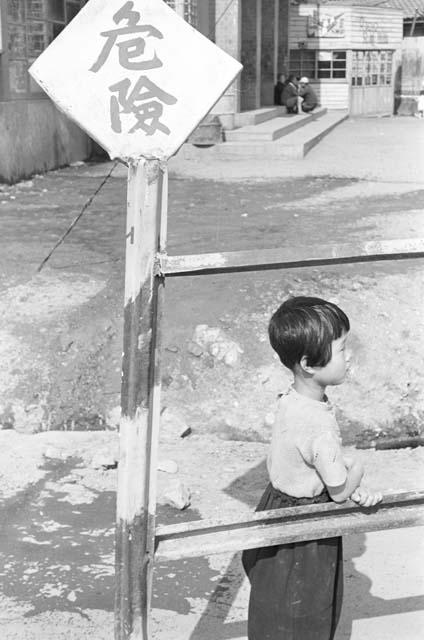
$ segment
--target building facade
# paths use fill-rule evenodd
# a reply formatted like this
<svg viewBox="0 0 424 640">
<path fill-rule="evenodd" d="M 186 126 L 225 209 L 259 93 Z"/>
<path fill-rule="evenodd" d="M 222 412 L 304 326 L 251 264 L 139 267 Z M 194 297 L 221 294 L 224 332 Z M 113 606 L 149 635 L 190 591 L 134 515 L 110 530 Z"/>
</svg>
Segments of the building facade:
<svg viewBox="0 0 424 640">
<path fill-rule="evenodd" d="M 213 108 L 211 113 L 218 116 L 224 128 L 237 127 L 237 113 L 272 106 L 274 85 L 279 74 L 292 72 L 310 77 L 324 107 L 349 109 L 352 114 L 392 112 L 394 59 L 402 38 L 402 13 L 386 4 L 402 0 L 370 0 L 334 0 L 317 2 L 289 0 L 165 0 L 177 13 L 220 47 L 243 64 L 242 72 Z M 1 0 L 0 14 L 0 181 L 11 181 L 89 157 L 93 142 L 79 129 L 57 110 L 41 89 L 31 79 L 27 71 L 33 60 L 41 53 L 83 6 L 87 0 Z"/>
<path fill-rule="evenodd" d="M 223 126 L 230 129 L 235 125 L 237 113 L 273 105 L 273 88 L 279 73 L 287 73 L 288 65 L 288 35 L 290 2 L 288 0 L 215 0 L 214 17 L 214 28 L 209 31 L 217 45 L 243 63 L 243 69 L 239 77 L 227 91 L 212 111 L 220 116 Z"/>
<path fill-rule="evenodd" d="M 292 74 L 308 77 L 318 96 L 321 105 L 330 109 L 347 109 L 351 115 L 392 114 L 394 105 L 395 63 L 402 45 L 403 17 L 399 10 L 377 6 L 354 5 L 348 2 L 330 2 L 324 3 L 302 2 L 291 8 L 289 29 L 289 67 Z"/>
<path fill-rule="evenodd" d="M 87 135 L 56 109 L 48 97 L 28 73 L 28 68 L 81 9 L 87 0 L 1 0 L 0 5 L 0 182 L 13 182 L 36 173 L 59 167 L 77 160 L 85 160 L 91 155 L 94 144 Z M 215 0 L 165 0 L 177 13 L 211 39 L 215 38 Z"/>
<path fill-rule="evenodd" d="M 93 145 L 92 141 L 77 127 L 58 111 L 42 90 L 29 76 L 28 69 L 32 62 L 50 43 L 83 6 L 87 0 L 1 0 L 0 16 L 0 181 L 12 182 L 39 172 L 89 158 Z M 244 67 L 240 76 L 226 92 L 212 110 L 226 128 L 234 128 L 236 113 L 273 104 L 273 87 L 279 72 L 287 71 L 288 59 L 288 24 L 289 0 L 164 0 L 181 16 L 233 57 L 242 61 Z"/>
<path fill-rule="evenodd" d="M 27 71 L 33 60 L 40 54 L 81 8 L 85 0 L 2 0 L 0 7 L 0 167 L 0 181 L 12 182 L 37 172 L 54 168 L 81 159 L 87 158 L 90 152 L 90 142 L 87 136 L 56 109 L 41 89 L 30 77 Z"/>
</svg>

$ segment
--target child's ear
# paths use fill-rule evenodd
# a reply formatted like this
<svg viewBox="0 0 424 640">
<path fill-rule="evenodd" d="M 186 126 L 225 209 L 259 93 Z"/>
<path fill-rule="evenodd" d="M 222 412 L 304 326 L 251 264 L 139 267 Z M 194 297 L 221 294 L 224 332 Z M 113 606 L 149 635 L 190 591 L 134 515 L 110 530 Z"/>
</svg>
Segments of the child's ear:
<svg viewBox="0 0 424 640">
<path fill-rule="evenodd" d="M 314 374 L 315 372 L 315 368 L 309 365 L 307 356 L 303 356 L 300 361 L 300 366 L 302 370 L 306 373 L 310 374 Z"/>
</svg>

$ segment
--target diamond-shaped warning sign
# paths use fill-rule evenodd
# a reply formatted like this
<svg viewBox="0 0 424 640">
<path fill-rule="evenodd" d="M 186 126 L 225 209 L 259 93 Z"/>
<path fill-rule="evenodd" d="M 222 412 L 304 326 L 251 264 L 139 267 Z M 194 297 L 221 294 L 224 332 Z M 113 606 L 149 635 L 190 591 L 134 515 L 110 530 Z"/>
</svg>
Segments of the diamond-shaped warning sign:
<svg viewBox="0 0 424 640">
<path fill-rule="evenodd" d="M 140 157 L 166 159 L 173 155 L 215 103 L 241 70 L 240 64 L 193 28 L 161 0 L 90 0 L 66 28 L 39 57 L 30 68 L 30 73 L 63 112 L 103 146 L 112 158 L 130 159 Z"/>
</svg>

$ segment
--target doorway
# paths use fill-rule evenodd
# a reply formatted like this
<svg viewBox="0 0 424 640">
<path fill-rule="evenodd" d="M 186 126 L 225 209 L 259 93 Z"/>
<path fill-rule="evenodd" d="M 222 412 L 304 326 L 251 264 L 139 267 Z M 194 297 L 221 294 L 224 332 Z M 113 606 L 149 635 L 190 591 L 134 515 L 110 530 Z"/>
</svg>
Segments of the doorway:
<svg viewBox="0 0 424 640">
<path fill-rule="evenodd" d="M 273 105 L 273 90 L 278 74 L 286 72 L 288 53 L 289 0 L 243 0 L 241 16 L 241 62 L 243 66 L 240 82 L 240 111 L 252 110 Z"/>
<path fill-rule="evenodd" d="M 350 114 L 355 115 L 389 114 L 393 113 L 394 96 L 393 81 L 393 51 L 369 50 L 354 50 L 352 54 L 352 80 Z"/>
</svg>

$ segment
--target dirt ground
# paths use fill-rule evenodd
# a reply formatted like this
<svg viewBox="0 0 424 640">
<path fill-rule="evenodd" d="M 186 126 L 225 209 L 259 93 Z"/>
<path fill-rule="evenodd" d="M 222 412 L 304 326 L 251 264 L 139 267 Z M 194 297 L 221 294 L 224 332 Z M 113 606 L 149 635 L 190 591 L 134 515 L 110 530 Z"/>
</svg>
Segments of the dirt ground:
<svg viewBox="0 0 424 640">
<path fill-rule="evenodd" d="M 116 448 L 118 434 L 111 432 L 46 432 L 30 436 L 9 430 L 0 432 L 0 459 L 5 489 L 1 502 L 4 516 L 0 541 L 2 588 L 0 598 L 1 635 L 8 640 L 112 639 L 114 575 L 114 526 L 116 470 L 99 467 L 96 458 L 97 453 Z M 424 596 L 422 527 L 415 527 L 344 537 L 345 600 L 336 640 L 420 640 L 422 631 Z M 165 469 L 171 460 L 176 466 L 174 473 L 158 472 L 158 523 L 206 518 L 228 517 L 252 512 L 266 481 L 264 460 L 267 448 L 265 443 L 225 441 L 216 436 L 195 436 L 160 444 L 159 466 Z M 239 554 L 222 554 L 206 558 L 197 558 L 156 564 L 152 617 L 152 637 L 156 640 L 220 640 L 245 638 L 248 586 L 242 572 Z M 422 488 L 423 448 L 384 451 L 364 450 L 358 452 L 349 447 L 348 451 L 362 458 L 367 470 L 367 482 L 386 493 Z M 165 497 L 170 480 L 175 478 L 191 489 L 191 506 L 180 512 L 166 505 Z"/>
<path fill-rule="evenodd" d="M 0 610 L 3 637 L 10 639 L 91 638 L 101 640 L 113 637 L 113 536 L 116 448 L 122 342 L 122 296 L 125 213 L 125 169 L 117 166 L 89 209 L 39 274 L 36 269 L 112 167 L 112 163 L 73 166 L 14 186 L 0 186 L 1 237 L 0 242 L 0 424 L 0 498 L 5 516 L 0 542 L 3 581 Z M 272 425 L 275 396 L 291 382 L 267 345 L 266 324 L 272 311 L 286 295 L 310 294 L 333 299 L 345 309 L 351 320 L 352 367 L 348 382 L 330 393 L 337 405 L 345 446 L 370 445 L 388 434 L 397 437 L 422 435 L 424 400 L 421 368 L 424 330 L 422 260 L 222 276 L 193 277 L 168 282 L 163 381 L 163 428 L 159 456 L 164 471 L 159 471 L 159 518 L 161 522 L 229 515 L 253 508 L 266 480 L 263 462 Z M 422 209 L 424 182 L 419 166 L 424 142 L 422 123 L 414 119 L 346 121 L 302 161 L 267 164 L 257 160 L 230 161 L 173 159 L 170 164 L 169 250 L 170 254 L 339 243 L 424 236 Z M 422 636 L 423 550 L 419 527 L 357 536 L 346 539 L 346 602 L 337 640 L 417 640 Z M 153 621 L 154 639 L 220 640 L 245 637 L 247 589 L 237 556 L 217 556 L 158 566 L 156 576 Z M 423 448 L 386 451 L 361 449 L 371 483 L 386 492 L 423 488 Z M 175 480 L 191 490 L 191 506 L 183 512 L 165 505 L 167 490 Z"/>
</svg>

